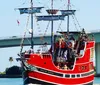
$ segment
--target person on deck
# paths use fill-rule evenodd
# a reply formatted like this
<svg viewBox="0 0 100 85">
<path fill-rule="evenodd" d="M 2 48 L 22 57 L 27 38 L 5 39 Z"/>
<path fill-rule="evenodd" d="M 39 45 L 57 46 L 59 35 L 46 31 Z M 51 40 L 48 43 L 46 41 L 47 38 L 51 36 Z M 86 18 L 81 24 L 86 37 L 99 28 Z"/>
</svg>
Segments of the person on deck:
<svg viewBox="0 0 100 85">
<path fill-rule="evenodd" d="M 86 40 L 85 37 L 81 36 L 83 37 L 80 37 L 78 41 L 76 41 L 75 48 L 74 48 L 77 52 L 78 56 L 83 56 L 84 52 L 85 44 Z"/>
<path fill-rule="evenodd" d="M 64 56 L 64 52 L 66 49 L 66 43 L 64 39 L 65 38 L 60 38 L 59 43 L 60 55 L 62 58 Z"/>
<path fill-rule="evenodd" d="M 42 47 L 42 52 L 44 53 L 48 53 L 48 50 L 47 43 L 46 41 Z"/>
<path fill-rule="evenodd" d="M 74 49 L 75 41 L 74 37 L 72 36 L 71 36 L 66 43 L 67 43 L 67 48 L 65 52 L 67 53 L 67 55 L 66 59 L 67 65 L 69 69 L 72 69 L 75 61 L 76 53 Z"/>
<path fill-rule="evenodd" d="M 58 56 L 59 48 L 59 40 L 57 39 L 54 45 L 54 48 L 55 56 Z"/>
</svg>

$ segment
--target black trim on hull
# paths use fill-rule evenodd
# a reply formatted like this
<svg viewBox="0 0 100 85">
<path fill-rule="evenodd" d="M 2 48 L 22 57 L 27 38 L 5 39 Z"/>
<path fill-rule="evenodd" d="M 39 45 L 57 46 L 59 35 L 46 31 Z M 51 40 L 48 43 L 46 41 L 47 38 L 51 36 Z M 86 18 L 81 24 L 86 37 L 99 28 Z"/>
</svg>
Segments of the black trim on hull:
<svg viewBox="0 0 100 85">
<path fill-rule="evenodd" d="M 87 84 L 83 84 L 86 85 L 93 85 L 93 82 L 91 82 Z"/>
<path fill-rule="evenodd" d="M 28 73 L 29 72 L 31 71 L 26 70 L 28 71 L 24 71 L 23 73 L 24 85 L 32 83 L 33 84 L 48 85 L 54 85 L 56 84 L 49 83 L 39 80 L 33 78 L 29 78 Z M 92 71 L 88 73 L 83 73 L 82 76 L 87 76 L 85 75 L 93 74 L 94 71 Z M 93 82 L 91 82 L 87 84 L 83 84 L 86 85 L 93 85 Z M 48 73 L 48 72 L 42 69 L 43 70 L 41 70 L 37 69 L 42 72 L 42 71 L 46 73 Z M 65 76 L 67 77 L 70 76 L 66 74 Z M 56 74 L 54 75 L 59 75 L 57 74 Z M 49 73 L 51 73 L 50 71 Z M 73 74 L 72 76 L 74 76 Z"/>
<path fill-rule="evenodd" d="M 52 75 L 56 76 L 63 77 L 63 74 L 61 73 L 56 72 L 48 70 L 41 68 L 37 67 L 37 70 L 40 72 Z M 86 73 L 78 74 L 76 75 L 77 77 L 77 78 L 89 76 L 89 75 L 94 74 L 94 70 L 91 71 Z M 76 78 L 75 77 L 75 74 L 72 74 L 73 75 L 70 74 L 67 74 L 66 72 L 65 76 L 66 78 L 70 78 L 70 76 L 71 75 L 71 79 L 72 78 Z"/>
<path fill-rule="evenodd" d="M 24 82 L 24 85 L 29 84 L 34 84 L 47 85 L 56 85 L 54 84 L 53 84 L 41 81 L 35 79 L 27 78 L 26 79 Z M 93 82 L 91 82 L 87 84 L 83 84 L 86 85 L 93 85 Z"/>
<path fill-rule="evenodd" d="M 53 84 L 41 81 L 35 79 L 27 78 L 26 79 L 24 82 L 24 85 L 29 84 L 34 84 L 47 85 L 56 85 L 54 84 Z"/>
<path fill-rule="evenodd" d="M 28 71 L 24 71 L 26 72 L 23 72 L 23 80 L 24 80 L 23 84 L 26 85 L 32 83 L 30 84 L 34 84 L 47 85 L 56 85 L 54 84 L 53 84 L 45 82 L 31 78 L 27 77 L 29 76 L 27 75 Z"/>
<path fill-rule="evenodd" d="M 32 78 L 29 78 L 28 74 L 27 76 L 28 71 L 26 71 L 23 73 L 24 85 L 31 84 L 29 83 L 33 84 L 46 85 L 57 85 L 55 84 L 54 84 L 46 82 Z M 89 82 L 88 84 L 82 84 L 85 85 L 93 85 L 93 82 Z M 91 71 L 90 73 L 92 73 Z"/>
</svg>

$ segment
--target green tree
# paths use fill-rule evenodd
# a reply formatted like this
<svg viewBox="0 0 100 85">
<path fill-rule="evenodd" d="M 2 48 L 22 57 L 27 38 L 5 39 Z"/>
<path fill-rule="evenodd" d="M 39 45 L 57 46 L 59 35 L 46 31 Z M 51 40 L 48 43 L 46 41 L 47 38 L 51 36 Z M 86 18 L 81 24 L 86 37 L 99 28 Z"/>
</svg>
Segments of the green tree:
<svg viewBox="0 0 100 85">
<path fill-rule="evenodd" d="M 21 67 L 15 66 L 13 66 L 7 69 L 6 70 L 6 75 L 21 75 L 22 74 L 22 70 Z"/>
</svg>

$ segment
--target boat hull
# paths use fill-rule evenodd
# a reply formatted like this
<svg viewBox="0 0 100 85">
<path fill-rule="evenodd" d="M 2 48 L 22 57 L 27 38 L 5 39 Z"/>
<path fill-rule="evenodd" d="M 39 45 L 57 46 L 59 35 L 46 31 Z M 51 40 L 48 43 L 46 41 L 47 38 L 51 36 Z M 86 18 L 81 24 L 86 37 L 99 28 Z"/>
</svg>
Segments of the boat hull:
<svg viewBox="0 0 100 85">
<path fill-rule="evenodd" d="M 35 72 L 25 72 L 24 75 L 24 85 L 29 84 L 34 84 L 47 85 L 93 85 L 94 75 L 93 74 L 86 77 L 76 78 L 63 78 L 51 76 L 39 73 Z"/>
<path fill-rule="evenodd" d="M 24 54 L 23 57 L 25 57 L 24 63 L 22 63 L 22 66 L 24 70 L 23 77 L 24 81 L 24 85 L 32 83 L 32 84 L 49 85 L 93 85 L 94 75 L 94 71 L 93 60 L 92 62 L 93 58 L 93 50 L 94 42 L 87 42 L 89 43 L 84 43 L 86 44 L 85 46 L 85 50 L 84 55 L 80 55 L 82 56 L 75 57 L 74 61 L 58 62 L 53 62 L 52 55 L 50 54 L 37 54 L 33 53 L 29 54 Z M 60 67 L 57 67 L 56 63 L 59 63 L 63 65 L 61 66 L 58 64 Z M 69 68 L 63 68 L 64 67 L 63 64 L 67 65 L 67 67 L 69 67 Z M 70 68 L 70 67 L 69 64 L 70 65 L 74 68 Z M 72 60 L 71 58 L 70 60 Z"/>
<path fill-rule="evenodd" d="M 29 84 L 34 84 L 47 85 L 54 85 L 56 84 L 48 83 L 43 81 L 37 80 L 33 78 L 28 78 L 24 81 L 24 85 Z M 93 85 L 93 81 L 91 82 L 90 82 L 86 84 L 83 85 Z M 65 84 L 68 85 L 70 84 Z M 73 85 L 75 85 L 74 83 Z M 60 85 L 61 85 L 61 84 L 60 83 Z M 81 85 L 81 84 L 80 83 L 80 85 Z"/>
</svg>

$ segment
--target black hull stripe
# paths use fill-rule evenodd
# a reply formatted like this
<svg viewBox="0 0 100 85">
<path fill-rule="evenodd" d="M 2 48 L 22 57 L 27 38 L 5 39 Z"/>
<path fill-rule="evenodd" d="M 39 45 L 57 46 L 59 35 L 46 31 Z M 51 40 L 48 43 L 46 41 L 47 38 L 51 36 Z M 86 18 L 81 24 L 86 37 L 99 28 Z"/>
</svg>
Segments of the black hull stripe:
<svg viewBox="0 0 100 85">
<path fill-rule="evenodd" d="M 49 82 L 39 80 L 32 78 L 28 78 L 24 81 L 24 85 L 30 84 L 34 84 L 45 85 L 61 85 L 59 84 L 53 84 Z M 93 85 L 93 81 L 90 81 L 90 82 L 82 84 L 76 84 L 79 85 Z M 70 84 L 65 84 L 68 85 Z"/>
<path fill-rule="evenodd" d="M 92 72 L 89 72 L 81 74 L 82 77 L 88 76 L 89 75 L 94 74 L 94 71 L 90 71 Z"/>
<path fill-rule="evenodd" d="M 41 68 L 37 68 L 38 70 L 38 71 L 49 74 L 54 75 L 61 77 L 63 77 L 63 74 L 58 73 L 46 70 Z"/>
<path fill-rule="evenodd" d="M 51 83 L 38 80 L 32 78 L 28 78 L 24 81 L 24 85 L 29 84 L 33 84 L 46 85 L 54 85 L 56 84 L 51 84 Z"/>
<path fill-rule="evenodd" d="M 80 74 L 66 74 L 62 73 L 64 74 L 54 72 L 52 71 L 41 68 L 37 67 L 38 72 L 40 72 L 52 75 L 60 77 L 71 78 L 77 78 L 86 77 L 90 75 L 93 75 L 94 74 L 94 70 L 90 71 L 91 72 L 87 72 Z M 64 77 L 64 75 L 65 75 L 65 76 Z"/>
</svg>

